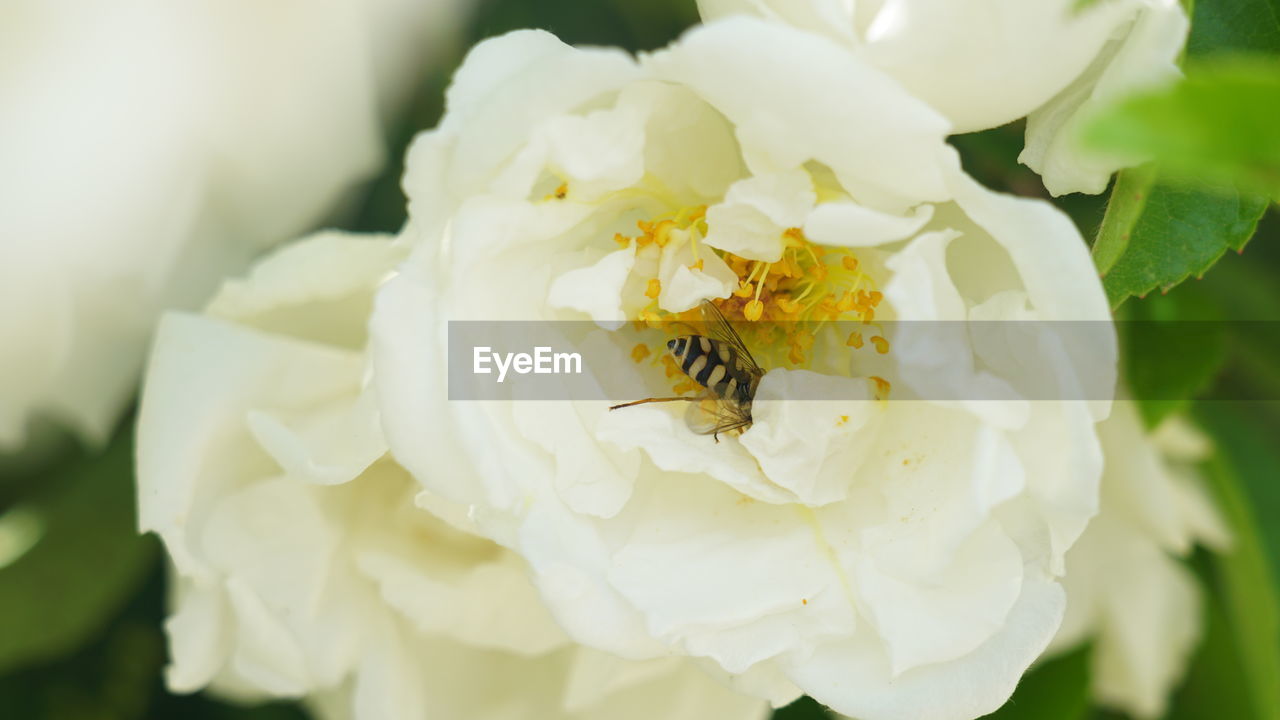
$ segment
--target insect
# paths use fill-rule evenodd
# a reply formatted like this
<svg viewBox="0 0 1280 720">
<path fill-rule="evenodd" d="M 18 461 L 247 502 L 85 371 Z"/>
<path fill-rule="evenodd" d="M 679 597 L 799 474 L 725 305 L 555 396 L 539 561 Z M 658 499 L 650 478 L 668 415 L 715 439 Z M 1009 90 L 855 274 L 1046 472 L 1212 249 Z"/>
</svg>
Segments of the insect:
<svg viewBox="0 0 1280 720">
<path fill-rule="evenodd" d="M 764 371 L 756 362 L 740 337 L 716 306 L 705 299 L 700 307 L 708 335 L 691 334 L 678 337 L 667 342 L 668 351 L 686 375 L 705 389 L 700 396 L 649 398 L 609 407 L 613 410 L 647 403 L 684 401 L 694 403 L 686 414 L 686 419 L 693 432 L 712 435 L 718 443 L 718 434 L 750 428 L 752 421 L 752 403 Z"/>
</svg>

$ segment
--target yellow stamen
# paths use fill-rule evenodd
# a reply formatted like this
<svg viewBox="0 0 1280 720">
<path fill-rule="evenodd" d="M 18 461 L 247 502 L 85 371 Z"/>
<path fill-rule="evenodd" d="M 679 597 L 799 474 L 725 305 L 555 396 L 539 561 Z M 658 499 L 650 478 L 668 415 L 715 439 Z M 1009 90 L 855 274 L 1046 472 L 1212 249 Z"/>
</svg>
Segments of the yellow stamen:
<svg viewBox="0 0 1280 720">
<path fill-rule="evenodd" d="M 654 242 L 660 247 L 665 247 L 670 240 L 670 234 L 675 225 L 674 221 L 670 220 L 661 220 L 654 228 L 653 232 Z"/>
<path fill-rule="evenodd" d="M 883 337 L 878 335 L 872 337 L 871 341 L 879 354 L 886 354 L 889 350 L 889 342 Z"/>
<path fill-rule="evenodd" d="M 651 354 L 650 348 L 641 342 L 633 348 L 630 354 L 634 362 L 639 363 Z"/>
<path fill-rule="evenodd" d="M 854 331 L 856 332 L 851 332 L 846 341 L 846 345 L 859 349 L 864 346 L 864 342 L 861 333 Z"/>
<path fill-rule="evenodd" d="M 761 275 L 761 280 L 764 281 L 768 280 L 769 271 L 772 265 L 768 263 L 763 263 L 763 271 Z M 765 286 L 766 282 L 757 282 L 756 292 L 754 298 L 754 302 L 759 302 L 759 300 L 762 288 Z M 761 311 L 763 310 L 763 306 L 761 304 Z"/>
<path fill-rule="evenodd" d="M 748 320 L 753 322 L 761 319 L 764 309 L 764 305 L 759 299 L 753 299 L 746 304 L 743 311 L 744 317 Z M 757 298 L 760 292 L 757 289 Z"/>
<path fill-rule="evenodd" d="M 698 389 L 701 387 L 694 381 L 690 379 L 679 384 L 674 387 L 674 393 L 681 394 L 693 391 Z"/>
<path fill-rule="evenodd" d="M 669 378 L 679 375 L 681 372 L 672 356 L 668 354 L 664 354 L 661 356 L 664 367 L 664 372 L 666 377 Z"/>
<path fill-rule="evenodd" d="M 648 280 L 646 289 L 644 295 L 652 299 L 655 299 L 659 297 L 661 290 L 661 284 L 659 278 L 652 278 Z"/>
<path fill-rule="evenodd" d="M 777 297 L 775 300 L 776 303 L 783 312 L 789 315 L 794 315 L 799 313 L 803 306 L 797 301 L 784 297 Z"/>
<path fill-rule="evenodd" d="M 818 267 L 822 267 L 825 273 L 825 268 L 822 264 L 812 245 L 805 243 L 804 248 L 812 259 L 815 265 L 815 271 Z"/>
</svg>

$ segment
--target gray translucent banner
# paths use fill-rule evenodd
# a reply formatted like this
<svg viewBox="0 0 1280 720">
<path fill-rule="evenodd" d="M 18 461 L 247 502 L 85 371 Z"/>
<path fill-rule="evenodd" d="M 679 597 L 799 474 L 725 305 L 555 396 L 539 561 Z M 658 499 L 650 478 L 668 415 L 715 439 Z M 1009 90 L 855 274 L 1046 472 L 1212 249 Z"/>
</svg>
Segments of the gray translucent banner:
<svg viewBox="0 0 1280 720">
<path fill-rule="evenodd" d="M 1108 322 L 885 322 L 869 325 L 854 321 L 814 323 L 741 323 L 734 326 L 762 370 L 804 370 L 853 382 L 786 383 L 793 400 L 866 399 L 868 382 L 883 390 L 875 395 L 887 400 L 1110 400 L 1116 386 L 1116 325 Z M 668 340 L 679 335 L 708 335 L 708 328 L 686 324 L 661 330 L 625 323 L 613 330 L 592 322 L 505 322 L 451 321 L 448 328 L 449 400 L 593 400 L 615 402 L 700 392 L 671 361 L 663 361 Z"/>
<path fill-rule="evenodd" d="M 1161 378 L 1176 375 L 1188 356 L 1246 338 L 1252 347 L 1275 348 L 1280 358 L 1280 322 L 1129 321 L 1117 322 L 970 321 L 966 322 L 880 322 L 870 325 L 854 321 L 814 323 L 734 323 L 736 329 L 763 370 L 802 370 L 864 382 L 793 382 L 778 384 L 798 400 L 865 399 L 868 379 L 887 391 L 875 395 L 886 400 L 976 401 L 991 400 L 1109 400 L 1116 394 L 1117 334 L 1136 371 L 1126 395 L 1143 400 L 1181 400 L 1189 384 Z M 701 392 L 672 363 L 662 361 L 668 339 L 685 334 L 710 334 L 707 328 L 694 323 L 658 330 L 628 322 L 613 330 L 592 322 L 499 322 L 451 321 L 448 332 L 449 399 L 454 400 L 591 400 L 617 402 Z M 1266 390 L 1223 383 L 1194 388 L 1202 400 L 1276 401 L 1279 397 L 1259 397 Z"/>
</svg>

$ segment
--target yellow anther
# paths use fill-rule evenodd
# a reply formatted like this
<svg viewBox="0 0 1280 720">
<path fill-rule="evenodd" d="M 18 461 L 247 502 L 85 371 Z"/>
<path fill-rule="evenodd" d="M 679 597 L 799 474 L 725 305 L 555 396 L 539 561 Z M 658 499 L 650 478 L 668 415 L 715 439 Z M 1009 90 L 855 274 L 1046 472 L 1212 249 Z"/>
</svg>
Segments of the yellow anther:
<svg viewBox="0 0 1280 720">
<path fill-rule="evenodd" d="M 846 341 L 846 345 L 859 349 L 865 344 L 861 333 L 854 331 L 856 332 L 851 332 Z"/>
<path fill-rule="evenodd" d="M 693 391 L 698 389 L 701 387 L 694 381 L 689 379 L 680 383 L 674 387 L 674 393 L 681 394 Z"/>
<path fill-rule="evenodd" d="M 891 384 L 886 380 L 878 376 L 871 376 L 871 380 L 876 384 L 878 399 L 883 399 L 888 396 L 891 389 Z"/>
<path fill-rule="evenodd" d="M 681 373 L 681 372 L 672 356 L 668 354 L 663 354 L 661 357 L 664 368 L 665 376 L 668 378 L 675 376 Z"/>
<path fill-rule="evenodd" d="M 836 302 L 836 310 L 841 313 L 849 312 L 855 309 L 856 305 L 853 293 L 847 292 Z"/>
<path fill-rule="evenodd" d="M 634 362 L 639 363 L 651 354 L 651 352 L 647 345 L 640 343 L 633 348 L 630 355 Z"/>
<path fill-rule="evenodd" d="M 874 321 L 875 313 L 874 309 L 868 307 L 861 312 L 860 317 L 861 323 L 868 324 Z"/>
<path fill-rule="evenodd" d="M 841 262 L 844 268 L 852 272 L 857 270 L 859 265 L 858 259 L 850 255 L 844 255 Z"/>
<path fill-rule="evenodd" d="M 874 307 L 878 305 L 883 299 L 883 294 L 878 291 L 873 291 L 869 293 L 868 298 L 870 305 Z"/>
<path fill-rule="evenodd" d="M 764 304 L 758 299 L 753 299 L 746 304 L 743 311 L 744 317 L 749 321 L 758 321 L 762 317 L 764 309 Z"/>
<path fill-rule="evenodd" d="M 889 350 L 889 342 L 883 337 L 878 335 L 872 337 L 871 341 L 875 347 L 876 351 L 880 354 L 886 354 Z"/>
<path fill-rule="evenodd" d="M 744 281 L 740 281 L 739 286 L 733 293 L 734 297 L 744 298 L 753 296 L 754 288 L 750 283 Z"/>
<path fill-rule="evenodd" d="M 625 236 L 620 233 L 616 233 L 614 237 L 614 241 L 622 248 L 628 247 L 630 245 L 631 239 Z"/>
<path fill-rule="evenodd" d="M 661 284 L 659 278 L 652 278 L 648 280 L 646 289 L 644 295 L 652 299 L 655 299 L 659 297 L 661 290 Z"/>
<path fill-rule="evenodd" d="M 688 264 L 689 269 L 694 270 L 698 270 L 700 271 L 704 269 L 704 259 L 698 259 L 697 261 L 689 265 Z"/>
<path fill-rule="evenodd" d="M 676 226 L 673 220 L 662 220 L 654 226 L 652 232 L 654 240 L 659 247 L 665 247 L 668 243 L 670 239 L 670 232 Z"/>
<path fill-rule="evenodd" d="M 803 232 L 801 228 L 795 227 L 784 229 L 783 236 L 786 241 L 786 246 L 796 248 L 803 247 L 805 243 Z"/>
<path fill-rule="evenodd" d="M 568 188 L 567 183 L 562 183 L 554 192 L 554 196 L 556 199 L 563 200 L 567 196 Z"/>
<path fill-rule="evenodd" d="M 780 296 L 774 299 L 776 303 L 783 312 L 789 315 L 793 315 L 799 313 L 803 306 L 798 302 L 786 297 Z"/>
</svg>

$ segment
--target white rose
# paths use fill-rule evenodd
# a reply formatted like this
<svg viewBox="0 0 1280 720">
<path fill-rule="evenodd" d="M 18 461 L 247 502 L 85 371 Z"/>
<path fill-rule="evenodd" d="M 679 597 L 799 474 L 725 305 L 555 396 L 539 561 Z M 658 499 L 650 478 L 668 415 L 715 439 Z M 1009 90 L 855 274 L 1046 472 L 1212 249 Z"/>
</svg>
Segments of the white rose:
<svg viewBox="0 0 1280 720">
<path fill-rule="evenodd" d="M 1068 602 L 1063 627 L 1049 649 L 1053 654 L 1092 638 L 1092 684 L 1096 700 L 1143 719 L 1163 716 L 1169 693 L 1182 676 L 1199 635 L 1201 616 L 1198 581 L 1179 560 L 1197 543 L 1223 550 L 1229 542 L 1228 532 L 1189 464 L 1208 455 L 1207 440 L 1179 418 L 1167 419 L 1148 439 L 1132 402 L 1117 403 L 1110 418 L 1099 426 L 1106 464 L 1102 484 L 1100 513 L 1068 555 L 1065 582 Z"/>
<path fill-rule="evenodd" d="M 1038 372 L 1044 385 L 1069 393 L 1083 372 L 1114 375 L 1114 347 L 1106 301 L 1082 240 L 1069 219 L 1047 204 L 988 192 L 961 172 L 942 117 L 833 41 L 778 24 L 737 17 L 698 28 L 666 50 L 635 60 L 618 51 L 570 48 L 544 32 L 518 32 L 477 45 L 455 77 L 442 125 L 414 141 L 406 171 L 413 256 L 380 292 L 370 331 L 384 432 L 397 459 L 428 491 L 470 507 L 480 529 L 528 559 L 543 597 L 569 634 L 583 643 L 636 659 L 687 653 L 732 678 L 739 688 L 780 705 L 803 693 L 861 720 L 974 718 L 998 708 L 1056 631 L 1063 611 L 1063 558 L 1096 510 L 1101 458 L 1094 427 L 1107 403 L 1027 402 L 1009 386 L 1018 373 Z M 711 297 L 732 320 L 839 317 L 849 321 L 1082 320 L 1099 322 L 1094 344 L 1075 344 L 1039 324 L 1057 367 L 1007 352 L 1001 338 L 972 339 L 957 321 L 948 337 L 906 326 L 885 341 L 870 323 L 860 351 L 837 339 L 779 335 L 754 349 L 772 370 L 763 378 L 750 430 L 713 439 L 690 431 L 678 406 L 653 404 L 610 413 L 603 401 L 446 402 L 448 321 L 671 318 Z M 634 349 L 643 372 L 662 378 L 657 346 Z M 961 393 L 949 402 L 892 400 L 942 389 Z M 789 402 L 826 392 L 830 403 Z M 604 380 L 615 368 L 593 367 Z"/>
<path fill-rule="evenodd" d="M 1122 160 L 1082 152 L 1077 133 L 1093 112 L 1135 90 L 1158 86 L 1179 77 L 1177 61 L 1190 25 L 1178 0 L 1106 0 L 1080 7 L 1079 0 L 876 0 L 854 3 L 835 0 L 697 0 L 703 18 L 712 19 L 733 14 L 751 14 L 800 27 L 835 40 L 894 77 L 912 93 L 948 116 L 956 133 L 992 128 L 1027 116 L 1026 148 L 1019 159 L 1040 174 L 1051 194 L 1104 191 L 1110 175 L 1122 166 Z"/>
<path fill-rule="evenodd" d="M 103 442 L 131 397 L 152 325 L 164 307 L 193 307 L 206 299 L 224 273 L 242 268 L 265 247 L 322 221 L 344 193 L 382 166 L 384 114 L 403 104 L 408 81 L 420 77 L 424 49 L 439 45 L 455 25 L 459 1 L 407 4 L 401 0 L 262 3 L 250 0 L 171 3 L 148 0 L 103 3 L 18 0 L 0 8 L 0 158 L 0 368 L 0 451 L 20 449 L 34 419 L 65 425 L 89 443 Z M 404 35 L 416 35 L 417 49 L 405 48 Z"/>
<path fill-rule="evenodd" d="M 473 533 L 465 509 L 422 490 L 386 453 L 366 368 L 365 327 L 375 290 L 403 254 L 390 240 L 327 233 L 287 247 L 258 265 L 245 280 L 227 283 L 204 315 L 170 314 L 163 318 L 149 368 L 138 432 L 140 526 L 160 534 L 173 564 L 173 613 L 166 624 L 172 648 L 168 685 L 178 693 L 207 688 L 236 699 L 305 698 L 321 717 L 361 720 L 488 719 L 527 717 L 591 720 L 641 718 L 760 720 L 768 711 L 765 703 L 736 694 L 679 657 L 630 662 L 572 644 L 541 606 L 520 557 Z"/>
</svg>

